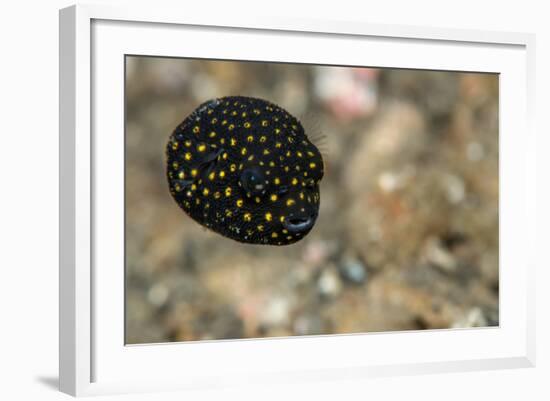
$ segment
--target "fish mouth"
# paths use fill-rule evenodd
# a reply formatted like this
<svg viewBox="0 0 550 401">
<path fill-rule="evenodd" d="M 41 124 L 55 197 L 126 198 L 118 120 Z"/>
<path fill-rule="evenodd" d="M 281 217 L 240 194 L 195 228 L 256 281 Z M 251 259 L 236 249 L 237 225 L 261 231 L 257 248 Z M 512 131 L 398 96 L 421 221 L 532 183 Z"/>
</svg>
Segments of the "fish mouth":
<svg viewBox="0 0 550 401">
<path fill-rule="evenodd" d="M 316 220 L 317 214 L 313 213 L 314 214 L 300 214 L 292 215 L 288 217 L 283 221 L 283 225 L 285 229 L 292 233 L 301 233 L 309 230 L 314 224 Z"/>
</svg>

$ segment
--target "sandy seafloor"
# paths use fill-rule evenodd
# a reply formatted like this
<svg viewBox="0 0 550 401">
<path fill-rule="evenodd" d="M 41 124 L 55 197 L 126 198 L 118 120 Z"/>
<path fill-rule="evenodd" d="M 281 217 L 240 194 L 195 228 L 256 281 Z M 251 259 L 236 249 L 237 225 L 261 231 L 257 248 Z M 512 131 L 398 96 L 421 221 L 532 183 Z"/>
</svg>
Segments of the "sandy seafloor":
<svg viewBox="0 0 550 401">
<path fill-rule="evenodd" d="M 137 343 L 466 327 L 499 325 L 498 294 L 498 75 L 404 70 L 355 69 L 277 64 L 219 62 L 133 57 L 127 59 L 126 184 L 126 343 Z M 304 240 L 286 247 L 244 245 L 208 231 L 186 216 L 170 196 L 165 176 L 164 147 L 172 131 L 194 108 L 207 99 L 229 95 L 259 96 L 279 104 L 302 121 L 307 131 L 321 137 L 319 144 L 325 163 L 325 176 L 321 183 L 321 211 L 315 227 Z"/>
</svg>

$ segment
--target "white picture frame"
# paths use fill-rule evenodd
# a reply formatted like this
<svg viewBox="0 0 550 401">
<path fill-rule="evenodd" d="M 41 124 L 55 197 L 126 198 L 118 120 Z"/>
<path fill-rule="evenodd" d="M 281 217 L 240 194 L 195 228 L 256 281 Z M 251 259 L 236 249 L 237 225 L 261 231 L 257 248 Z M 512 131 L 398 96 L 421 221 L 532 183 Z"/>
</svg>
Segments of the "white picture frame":
<svg viewBox="0 0 550 401">
<path fill-rule="evenodd" d="M 231 20 L 219 15 L 186 15 L 183 11 L 148 8 L 113 8 L 106 6 L 78 5 L 60 11 L 60 390 L 73 395 L 86 395 L 207 388 L 231 385 L 287 382 L 535 366 L 533 253 L 529 251 L 535 235 L 535 136 L 530 124 L 534 98 L 534 36 L 528 34 L 377 25 L 367 23 L 284 19 L 262 17 Z M 350 65 L 365 65 L 363 48 L 369 52 L 370 66 L 499 72 L 500 80 L 500 327 L 489 328 L 303 337 L 124 346 L 123 329 L 124 265 L 120 264 L 124 206 L 120 188 L 123 166 L 123 101 L 123 54 L 310 62 Z M 177 38 L 190 38 L 186 47 Z M 95 135 L 107 131 L 113 135 Z"/>
</svg>

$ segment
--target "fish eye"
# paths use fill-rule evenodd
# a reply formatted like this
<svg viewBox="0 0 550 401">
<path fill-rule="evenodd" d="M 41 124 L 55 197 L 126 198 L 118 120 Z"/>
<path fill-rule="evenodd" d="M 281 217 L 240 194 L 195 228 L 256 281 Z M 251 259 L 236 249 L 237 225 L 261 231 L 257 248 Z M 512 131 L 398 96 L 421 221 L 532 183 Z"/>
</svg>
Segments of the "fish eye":
<svg viewBox="0 0 550 401">
<path fill-rule="evenodd" d="M 257 169 L 248 169 L 244 170 L 240 177 L 240 181 L 242 186 L 246 192 L 252 195 L 260 195 L 265 193 L 266 187 L 265 179 L 263 173 Z"/>
</svg>

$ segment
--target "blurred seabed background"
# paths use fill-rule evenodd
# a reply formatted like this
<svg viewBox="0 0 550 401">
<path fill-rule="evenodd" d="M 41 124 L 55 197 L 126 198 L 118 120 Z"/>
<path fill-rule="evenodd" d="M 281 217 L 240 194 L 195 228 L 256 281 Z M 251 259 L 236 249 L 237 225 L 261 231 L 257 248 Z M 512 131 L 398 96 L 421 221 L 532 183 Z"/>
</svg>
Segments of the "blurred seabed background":
<svg viewBox="0 0 550 401">
<path fill-rule="evenodd" d="M 127 56 L 126 63 L 126 343 L 140 343 L 384 331 L 494 326 L 499 324 L 498 295 L 498 75 L 492 74 L 321 66 L 251 62 L 234 62 Z M 321 211 L 313 232 L 295 245 L 278 247 L 241 244 L 206 230 L 186 215 L 170 196 L 165 175 L 164 147 L 173 129 L 203 101 L 228 94 L 261 97 L 279 104 L 302 121 L 307 133 L 313 133 L 324 156 L 325 175 L 321 183 Z"/>
</svg>

